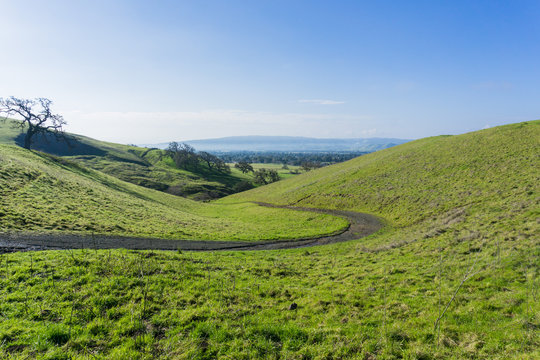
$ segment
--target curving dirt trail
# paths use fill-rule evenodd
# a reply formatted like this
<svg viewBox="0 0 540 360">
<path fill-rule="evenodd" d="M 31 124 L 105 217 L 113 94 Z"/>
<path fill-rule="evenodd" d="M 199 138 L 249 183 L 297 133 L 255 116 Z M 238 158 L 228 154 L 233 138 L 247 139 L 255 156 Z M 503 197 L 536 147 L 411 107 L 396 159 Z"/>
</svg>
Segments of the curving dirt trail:
<svg viewBox="0 0 540 360">
<path fill-rule="evenodd" d="M 261 206 L 284 208 L 303 211 L 309 211 L 333 215 L 347 219 L 351 225 L 342 232 L 338 234 L 316 238 L 267 241 L 255 242 L 233 241 L 185 240 L 168 240 L 152 238 L 142 238 L 96 235 L 50 234 L 0 234 L 0 254 L 9 252 L 68 249 L 114 249 L 121 248 L 139 250 L 176 250 L 199 251 L 238 250 L 263 250 L 296 248 L 334 243 L 352 240 L 367 236 L 379 230 L 383 225 L 377 217 L 369 214 L 347 211 L 276 205 L 263 203 L 256 203 Z"/>
</svg>

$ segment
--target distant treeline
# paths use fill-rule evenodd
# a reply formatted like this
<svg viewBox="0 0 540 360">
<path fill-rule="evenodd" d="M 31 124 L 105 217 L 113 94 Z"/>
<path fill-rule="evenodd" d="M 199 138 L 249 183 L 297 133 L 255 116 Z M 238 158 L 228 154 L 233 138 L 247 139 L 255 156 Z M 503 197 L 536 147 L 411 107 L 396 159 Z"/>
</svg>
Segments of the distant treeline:
<svg viewBox="0 0 540 360">
<path fill-rule="evenodd" d="M 253 152 L 244 151 L 240 152 L 214 152 L 212 153 L 227 163 L 247 162 L 248 163 L 274 163 L 300 166 L 306 163 L 317 163 L 323 166 L 335 163 L 346 161 L 365 154 L 369 152 L 283 152 Z"/>
</svg>

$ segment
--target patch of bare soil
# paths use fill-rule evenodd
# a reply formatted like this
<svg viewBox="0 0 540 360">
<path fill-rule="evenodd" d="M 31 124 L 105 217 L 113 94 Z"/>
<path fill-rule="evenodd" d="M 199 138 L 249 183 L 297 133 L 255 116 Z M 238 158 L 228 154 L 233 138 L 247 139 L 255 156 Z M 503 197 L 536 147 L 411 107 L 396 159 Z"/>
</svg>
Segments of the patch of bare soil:
<svg viewBox="0 0 540 360">
<path fill-rule="evenodd" d="M 0 253 L 61 249 L 114 249 L 121 248 L 137 250 L 174 250 L 197 251 L 240 250 L 261 250 L 286 249 L 322 245 L 362 238 L 375 232 L 382 228 L 382 224 L 378 218 L 372 215 L 357 212 L 277 205 L 262 203 L 256 203 L 261 206 L 284 208 L 328 214 L 345 218 L 351 225 L 341 233 L 317 238 L 253 242 L 233 241 L 178 240 L 169 240 L 153 238 L 143 238 L 96 235 L 52 234 L 28 234 L 22 233 L 0 234 Z"/>
</svg>

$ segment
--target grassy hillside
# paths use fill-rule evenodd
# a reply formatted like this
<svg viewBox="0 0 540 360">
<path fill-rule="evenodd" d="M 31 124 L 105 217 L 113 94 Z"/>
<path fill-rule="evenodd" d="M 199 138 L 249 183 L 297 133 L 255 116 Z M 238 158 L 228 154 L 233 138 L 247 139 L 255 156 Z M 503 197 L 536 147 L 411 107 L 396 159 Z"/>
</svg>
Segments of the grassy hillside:
<svg viewBox="0 0 540 360">
<path fill-rule="evenodd" d="M 346 225 L 343 220 L 332 217 L 264 208 L 248 203 L 225 205 L 204 204 L 133 185 L 96 171 L 86 169 L 75 163 L 43 153 L 35 153 L 14 146 L 0 145 L 0 226 L 3 232 L 23 231 L 38 232 L 67 231 L 81 233 L 96 233 L 116 235 L 146 236 L 164 238 L 224 240 L 240 239 L 247 240 L 274 239 L 309 236 L 321 233 L 329 233 Z M 293 216 L 300 221 L 292 221 Z"/>
<path fill-rule="evenodd" d="M 134 184 L 188 198 L 199 200 L 206 200 L 225 196 L 233 193 L 233 186 L 247 178 L 234 172 L 230 174 L 212 171 L 203 165 L 196 172 L 177 169 L 173 162 L 164 156 L 164 150 L 143 148 L 134 146 L 105 142 L 74 134 L 69 134 L 69 144 L 63 141 L 59 142 L 51 135 L 36 138 L 33 149 L 55 155 L 64 157 L 85 166 L 105 173 Z M 9 120 L 5 122 L 0 121 L 0 144 L 22 145 L 24 141 L 24 135 L 20 130 L 13 127 L 13 121 Z"/>
<path fill-rule="evenodd" d="M 463 135 L 423 139 L 220 200 L 219 207 L 252 200 L 369 211 L 384 217 L 390 225 L 381 232 L 360 240 L 312 248 L 262 252 L 177 253 L 169 252 L 91 251 L 20 253 L 0 257 L 0 358 L 83 359 L 397 359 L 540 359 L 540 321 L 539 164 L 540 121 L 500 127 Z"/>
<path fill-rule="evenodd" d="M 455 236 L 464 236 L 463 232 L 474 231 L 478 238 L 502 234 L 528 239 L 538 230 L 538 186 L 540 178 L 540 120 L 531 122 L 509 125 L 456 136 L 442 136 L 422 139 L 367 155 L 342 163 L 314 171 L 280 182 L 229 197 L 221 202 L 238 201 L 264 201 L 279 204 L 345 209 L 366 212 L 381 216 L 397 229 L 417 229 L 426 234 L 440 234 L 448 232 Z"/>
</svg>

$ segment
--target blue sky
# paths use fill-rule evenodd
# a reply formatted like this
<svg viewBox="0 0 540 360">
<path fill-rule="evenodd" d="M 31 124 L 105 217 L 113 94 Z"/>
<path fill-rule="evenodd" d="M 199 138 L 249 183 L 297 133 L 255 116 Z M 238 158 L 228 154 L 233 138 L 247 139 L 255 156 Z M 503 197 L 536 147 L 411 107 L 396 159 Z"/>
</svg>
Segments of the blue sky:
<svg viewBox="0 0 540 360">
<path fill-rule="evenodd" d="M 126 143 L 147 143 L 238 135 L 281 135 L 327 137 L 384 137 L 417 138 L 442 134 L 456 134 L 491 126 L 540 118 L 540 1 L 295 1 L 203 1 L 2 1 L 0 41 L 4 54 L 0 58 L 0 96 L 47 97 L 55 102 L 55 108 L 69 123 L 68 130 L 105 140 Z"/>
</svg>

